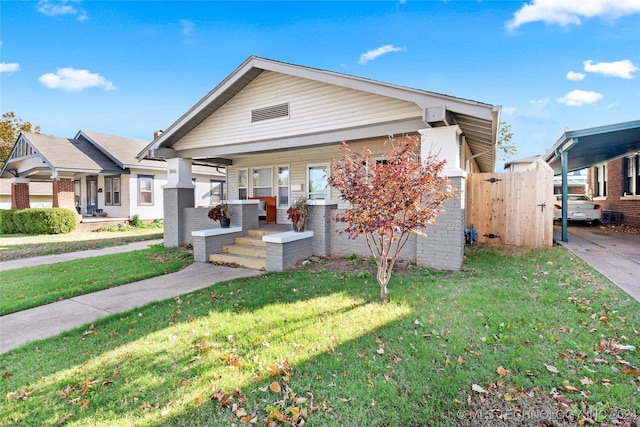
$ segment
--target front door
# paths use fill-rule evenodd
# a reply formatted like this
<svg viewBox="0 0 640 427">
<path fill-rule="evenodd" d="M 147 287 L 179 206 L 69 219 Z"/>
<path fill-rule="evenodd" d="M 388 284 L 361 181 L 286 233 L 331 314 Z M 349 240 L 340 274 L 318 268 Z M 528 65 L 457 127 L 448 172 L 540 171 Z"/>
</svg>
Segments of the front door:
<svg viewBox="0 0 640 427">
<path fill-rule="evenodd" d="M 89 176 L 86 178 L 87 186 L 87 198 L 86 211 L 88 215 L 92 215 L 97 207 L 97 176 Z"/>
</svg>

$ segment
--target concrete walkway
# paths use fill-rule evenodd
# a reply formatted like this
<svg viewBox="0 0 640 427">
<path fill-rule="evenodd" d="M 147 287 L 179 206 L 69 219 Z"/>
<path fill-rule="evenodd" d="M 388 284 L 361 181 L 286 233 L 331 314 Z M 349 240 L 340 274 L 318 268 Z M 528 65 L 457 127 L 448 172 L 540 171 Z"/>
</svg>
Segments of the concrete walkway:
<svg viewBox="0 0 640 427">
<path fill-rule="evenodd" d="M 63 262 L 72 260 L 112 254 L 146 249 L 151 245 L 164 243 L 162 239 L 148 240 L 135 242 L 124 245 L 108 247 L 100 249 L 82 251 L 69 253 L 28 258 L 16 260 L 0 262 L 0 271 L 4 271 L 13 269 Z"/>
<path fill-rule="evenodd" d="M 568 242 L 561 242 L 561 230 L 559 226 L 554 226 L 554 239 L 560 244 L 579 257 L 635 299 L 640 303 L 640 235 L 612 232 L 596 226 L 572 226 L 568 228 Z"/>
<path fill-rule="evenodd" d="M 207 263 L 194 263 L 180 271 L 85 295 L 80 296 L 0 317 L 0 354 L 33 341 L 54 336 L 67 330 L 75 328 L 112 314 L 127 311 L 154 301 L 160 301 L 207 287 L 219 282 L 244 277 L 256 276 L 263 273 L 258 270 L 217 266 Z M 0 263 L 0 271 L 12 268 L 26 267 L 61 261 L 58 255 L 20 260 L 22 264 L 13 261 Z M 86 252 L 92 252 L 94 256 L 124 251 L 125 247 L 120 246 L 92 251 L 79 252 L 65 255 L 64 260 L 88 257 Z M 143 246 L 137 249 L 144 249 L 154 241 L 145 241 Z M 136 250 L 133 245 L 125 245 L 130 250 Z"/>
</svg>

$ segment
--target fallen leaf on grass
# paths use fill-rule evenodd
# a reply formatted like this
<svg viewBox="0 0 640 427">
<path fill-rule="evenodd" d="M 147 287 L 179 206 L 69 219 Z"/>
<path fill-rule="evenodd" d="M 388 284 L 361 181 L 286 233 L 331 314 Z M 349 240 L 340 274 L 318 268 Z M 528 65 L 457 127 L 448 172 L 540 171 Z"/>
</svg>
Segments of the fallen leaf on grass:
<svg viewBox="0 0 640 427">
<path fill-rule="evenodd" d="M 482 387 L 481 386 L 476 384 L 472 384 L 472 390 L 476 392 L 486 394 L 487 392 L 487 390 Z"/>
<path fill-rule="evenodd" d="M 591 385 L 595 383 L 590 379 L 587 377 L 585 377 L 580 380 L 580 382 L 584 385 Z"/>
<path fill-rule="evenodd" d="M 499 366 L 496 370 L 497 374 L 501 377 L 503 377 L 507 375 L 509 371 L 504 368 L 503 366 Z"/>
<path fill-rule="evenodd" d="M 544 365 L 549 372 L 557 374 L 559 373 L 558 369 L 555 366 L 551 365 L 544 364 Z"/>
<path fill-rule="evenodd" d="M 353 399 L 351 398 L 347 398 L 349 399 L 343 398 L 339 398 L 340 401 L 344 403 L 347 403 L 351 401 Z"/>
<path fill-rule="evenodd" d="M 279 393 L 281 390 L 281 388 L 278 382 L 276 381 L 275 381 L 270 384 L 269 388 L 272 392 Z"/>
</svg>

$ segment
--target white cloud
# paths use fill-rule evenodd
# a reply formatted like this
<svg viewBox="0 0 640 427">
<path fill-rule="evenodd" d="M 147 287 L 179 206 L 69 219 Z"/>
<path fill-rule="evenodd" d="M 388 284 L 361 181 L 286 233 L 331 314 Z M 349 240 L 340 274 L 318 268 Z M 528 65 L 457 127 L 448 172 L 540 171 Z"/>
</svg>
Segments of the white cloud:
<svg viewBox="0 0 640 427">
<path fill-rule="evenodd" d="M 50 0 L 40 0 L 38 4 L 38 11 L 48 16 L 70 15 L 77 16 L 78 21 L 83 21 L 89 18 L 88 16 L 82 8 L 78 8 L 79 0 L 62 0 L 58 1 Z"/>
<path fill-rule="evenodd" d="M 634 66 L 630 60 L 624 60 L 606 63 L 605 62 L 595 63 L 591 60 L 583 61 L 585 71 L 593 73 L 598 73 L 607 76 L 618 77 L 626 79 L 631 79 L 635 77 L 632 74 L 636 71 L 640 70 L 640 68 Z"/>
<path fill-rule="evenodd" d="M 1 62 L 0 65 L 0 73 L 11 73 L 19 69 L 19 63 L 11 63 Z"/>
<path fill-rule="evenodd" d="M 78 70 L 71 68 L 61 68 L 55 73 L 48 73 L 40 76 L 38 80 L 47 87 L 53 89 L 61 89 L 71 91 L 80 91 L 92 87 L 104 87 L 104 90 L 112 90 L 116 89 L 112 82 L 108 81 L 102 76 L 96 73 L 92 73 L 88 70 Z"/>
<path fill-rule="evenodd" d="M 581 106 L 585 104 L 595 103 L 596 102 L 603 98 L 602 94 L 593 91 L 573 90 L 561 98 L 559 98 L 555 101 L 568 106 Z"/>
<path fill-rule="evenodd" d="M 583 80 L 586 76 L 584 73 L 575 72 L 573 71 L 569 71 L 566 76 L 567 79 L 570 80 L 575 81 L 579 81 Z"/>
<path fill-rule="evenodd" d="M 531 104 L 535 106 L 543 106 L 547 104 L 551 100 L 548 98 L 543 98 L 545 99 L 531 100 L 530 103 Z"/>
<path fill-rule="evenodd" d="M 191 21 L 182 19 L 181 21 L 180 19 L 180 24 L 182 28 L 182 31 L 183 35 L 189 35 L 193 33 L 195 28 L 195 23 Z"/>
<path fill-rule="evenodd" d="M 401 51 L 405 50 L 402 48 L 396 47 L 390 44 L 388 44 L 369 51 L 361 55 L 358 63 L 363 65 L 370 61 L 375 59 L 383 55 L 392 52 Z"/>
<path fill-rule="evenodd" d="M 515 12 L 513 19 L 506 24 L 507 29 L 514 30 L 525 24 L 540 21 L 550 24 L 557 24 L 561 26 L 576 25 L 580 25 L 585 18 L 604 17 L 618 18 L 618 17 L 640 13 L 640 0 L 533 0 Z"/>
<path fill-rule="evenodd" d="M 517 109 L 517 107 L 503 107 L 502 109 L 502 113 L 505 115 L 512 115 L 516 113 Z"/>
</svg>

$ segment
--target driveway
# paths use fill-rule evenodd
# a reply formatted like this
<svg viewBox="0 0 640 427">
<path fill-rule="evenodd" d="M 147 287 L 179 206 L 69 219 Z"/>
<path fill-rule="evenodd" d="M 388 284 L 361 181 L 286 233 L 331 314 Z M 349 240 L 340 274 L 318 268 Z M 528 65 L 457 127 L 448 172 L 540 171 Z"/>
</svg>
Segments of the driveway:
<svg viewBox="0 0 640 427">
<path fill-rule="evenodd" d="M 573 253 L 581 258 L 591 266 L 635 299 L 640 303 L 640 234 L 635 234 L 612 231 L 606 227 L 579 225 L 569 225 L 568 230 L 568 242 L 561 242 L 561 226 L 554 226 L 554 239 Z"/>
</svg>

